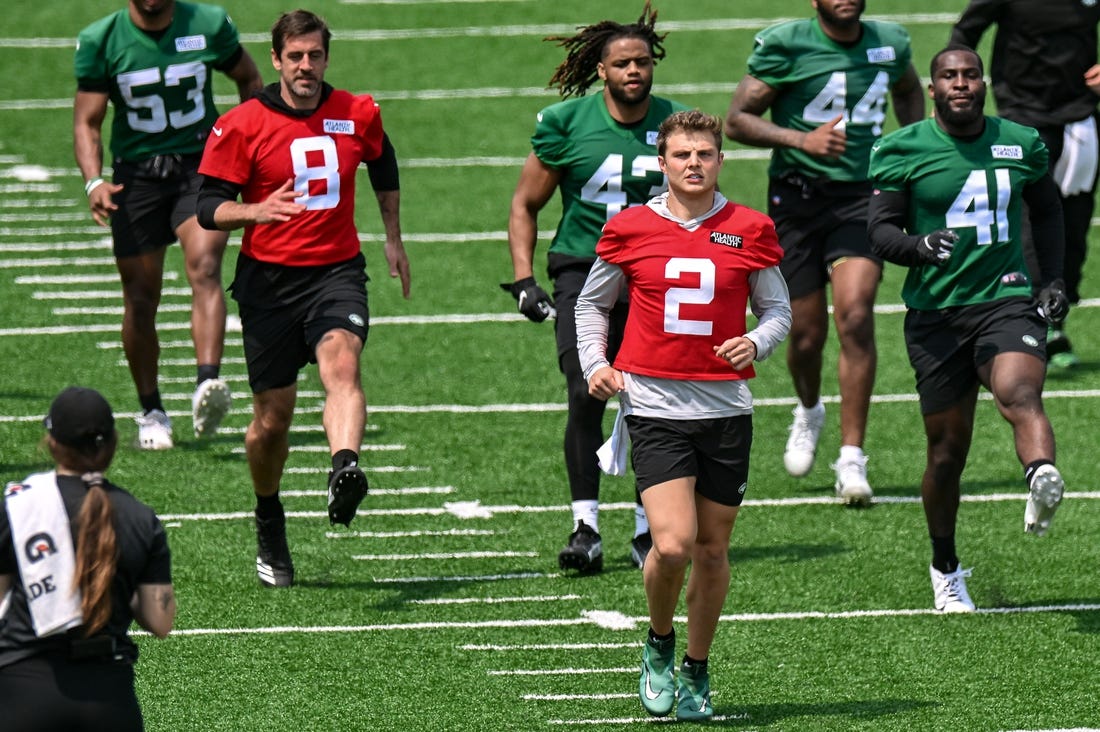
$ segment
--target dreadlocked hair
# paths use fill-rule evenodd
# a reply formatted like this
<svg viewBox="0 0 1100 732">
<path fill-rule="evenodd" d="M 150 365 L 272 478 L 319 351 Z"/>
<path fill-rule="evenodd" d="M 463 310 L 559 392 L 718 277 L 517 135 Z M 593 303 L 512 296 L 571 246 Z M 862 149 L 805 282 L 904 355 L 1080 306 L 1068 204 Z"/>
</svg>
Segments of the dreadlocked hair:
<svg viewBox="0 0 1100 732">
<path fill-rule="evenodd" d="M 639 38 L 649 45 L 654 64 L 665 57 L 663 42 L 668 33 L 659 34 L 654 30 L 658 12 L 650 7 L 650 1 L 646 0 L 642 14 L 635 23 L 625 25 L 611 20 L 605 20 L 588 26 L 578 27 L 579 32 L 573 36 L 549 36 L 544 39 L 567 49 L 566 59 L 561 63 L 548 83 L 548 87 L 557 87 L 562 97 L 583 96 L 598 78 L 598 67 L 609 42 L 623 38 Z"/>
</svg>

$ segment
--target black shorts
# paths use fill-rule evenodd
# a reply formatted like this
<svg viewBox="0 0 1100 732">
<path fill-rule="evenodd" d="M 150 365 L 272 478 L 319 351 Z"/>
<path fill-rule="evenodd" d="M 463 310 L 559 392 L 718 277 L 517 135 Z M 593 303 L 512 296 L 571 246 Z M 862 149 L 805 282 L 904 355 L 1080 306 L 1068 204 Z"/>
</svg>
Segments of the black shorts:
<svg viewBox="0 0 1100 732">
<path fill-rule="evenodd" d="M 555 272 L 554 280 L 553 297 L 557 314 L 554 323 L 559 362 L 568 353 L 573 352 L 573 358 L 577 358 L 577 336 L 575 318 L 576 303 L 587 278 L 589 268 L 581 266 L 572 266 Z M 628 312 L 628 301 L 624 290 L 622 297 L 611 310 L 609 317 L 607 356 L 609 362 L 613 362 L 623 338 Z M 562 367 L 563 374 L 566 368 Z"/>
<path fill-rule="evenodd" d="M 125 732 L 143 730 L 142 713 L 135 693 L 133 666 L 128 663 L 101 661 L 77 662 L 49 654 L 39 654 L 0 668 L 0 708 L 5 732 L 40 732 L 44 730 L 76 730 L 92 729 Z"/>
<path fill-rule="evenodd" d="M 722 505 L 740 506 L 746 490 L 753 430 L 752 415 L 696 420 L 676 420 L 630 415 L 625 418 L 632 446 L 632 463 L 639 492 L 673 479 L 696 477 L 696 493 Z"/>
<path fill-rule="evenodd" d="M 922 414 L 932 414 L 949 408 L 979 384 L 977 369 L 999 353 L 1014 352 L 1029 353 L 1046 362 L 1046 322 L 1038 315 L 1033 300 L 1025 297 L 1014 297 L 980 304 L 935 311 L 908 310 L 905 318 L 904 329 L 909 359 L 915 373 Z"/>
<path fill-rule="evenodd" d="M 112 197 L 118 208 L 110 217 L 113 242 L 113 252 L 117 259 L 149 253 L 177 241 L 176 229 L 196 212 L 197 197 L 202 178 L 198 173 L 201 154 L 176 156 L 161 156 L 137 163 L 114 161 L 113 183 L 124 185 L 123 189 Z"/>
<path fill-rule="evenodd" d="M 288 386 L 296 382 L 298 373 L 306 364 L 316 362 L 315 348 L 325 333 L 335 329 L 344 329 L 358 336 L 365 345 L 369 326 L 369 314 L 366 286 L 365 258 L 360 254 L 350 260 L 334 265 L 310 267 L 289 267 L 264 263 L 242 255 L 238 259 L 236 275 L 230 290 L 239 307 L 250 388 L 255 393 Z"/>
<path fill-rule="evenodd" d="M 780 266 L 792 300 L 826 288 L 834 264 L 841 259 L 851 257 L 865 258 L 880 263 L 881 259 L 872 253 L 867 231 L 867 213 L 870 190 L 870 183 L 844 183 L 806 179 L 799 176 L 788 176 L 781 179 L 774 178 L 769 180 L 768 214 L 773 218 L 784 256 Z"/>
</svg>

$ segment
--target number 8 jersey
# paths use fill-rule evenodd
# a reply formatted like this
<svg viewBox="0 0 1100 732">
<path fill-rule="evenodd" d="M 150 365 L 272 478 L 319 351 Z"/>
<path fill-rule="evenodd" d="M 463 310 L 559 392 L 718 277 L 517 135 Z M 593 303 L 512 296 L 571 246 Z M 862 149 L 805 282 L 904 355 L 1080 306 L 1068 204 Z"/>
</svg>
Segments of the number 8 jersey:
<svg viewBox="0 0 1100 732">
<path fill-rule="evenodd" d="M 357 96 L 342 90 L 335 90 L 326 83 L 317 109 L 299 112 L 286 106 L 279 96 L 279 84 L 268 85 L 260 94 L 229 111 L 215 122 L 198 172 L 242 186 L 241 199 L 244 204 L 261 202 L 291 178 L 295 190 L 306 194 L 296 200 L 308 209 L 289 221 L 245 227 L 241 253 L 262 262 L 291 266 L 327 265 L 347 261 L 361 252 L 354 219 L 356 170 L 361 163 L 377 159 L 382 153 L 384 134 L 379 107 L 370 95 Z"/>
<path fill-rule="evenodd" d="M 217 115 L 213 99 L 211 69 L 227 70 L 239 58 L 240 46 L 237 29 L 221 7 L 177 2 L 171 23 L 159 40 L 137 28 L 130 19 L 128 7 L 87 26 L 78 36 L 74 64 L 79 90 L 107 92 L 114 107 L 110 147 L 113 158 L 135 163 L 162 154 L 191 154 L 201 152 L 207 135 Z"/>
<path fill-rule="evenodd" d="M 670 114 L 688 107 L 652 95 L 646 117 L 636 124 L 623 125 L 612 118 L 601 93 L 557 103 L 540 111 L 532 141 L 533 152 L 544 164 L 561 172 L 562 216 L 550 248 L 551 253 L 593 259 L 602 228 L 611 217 L 628 207 L 642 204 L 665 190 L 667 184 L 657 162 L 656 141 L 658 125 Z"/>
<path fill-rule="evenodd" d="M 836 159 L 819 158 L 794 148 L 775 148 L 769 171 L 771 178 L 780 178 L 790 174 L 848 182 L 866 182 L 869 153 L 873 142 L 881 136 L 890 90 L 911 66 L 910 36 L 902 26 L 887 22 L 862 20 L 862 37 L 853 45 L 843 45 L 829 38 L 814 18 L 786 22 L 766 29 L 756 36 L 754 50 L 748 61 L 748 74 L 780 92 L 771 107 L 771 120 L 780 127 L 808 132 L 843 114 L 847 139 L 846 153 Z"/>
</svg>

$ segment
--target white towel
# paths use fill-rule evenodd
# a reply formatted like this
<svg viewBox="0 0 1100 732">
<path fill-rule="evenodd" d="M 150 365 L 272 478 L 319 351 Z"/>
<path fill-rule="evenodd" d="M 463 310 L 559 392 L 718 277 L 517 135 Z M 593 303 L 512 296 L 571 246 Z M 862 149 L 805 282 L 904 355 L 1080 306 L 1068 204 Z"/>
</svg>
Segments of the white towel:
<svg viewBox="0 0 1100 732">
<path fill-rule="evenodd" d="M 22 483 L 9 483 L 5 490 L 5 504 L 21 579 L 26 592 L 31 617 L 36 635 L 42 637 L 67 630 L 82 623 L 81 595 L 74 586 L 75 556 L 68 517 L 58 488 L 55 471 L 31 475 Z"/>
<path fill-rule="evenodd" d="M 1098 158 L 1100 154 L 1096 124 L 1094 118 L 1090 117 L 1064 126 L 1063 150 L 1053 169 L 1053 176 L 1064 197 L 1090 191 L 1097 174 Z"/>
<path fill-rule="evenodd" d="M 629 438 L 628 430 L 625 421 L 625 416 L 629 410 L 625 400 L 625 394 L 620 394 L 620 406 L 614 424 L 611 436 L 597 451 L 598 462 L 601 469 L 606 475 L 621 476 L 626 475 Z"/>
</svg>

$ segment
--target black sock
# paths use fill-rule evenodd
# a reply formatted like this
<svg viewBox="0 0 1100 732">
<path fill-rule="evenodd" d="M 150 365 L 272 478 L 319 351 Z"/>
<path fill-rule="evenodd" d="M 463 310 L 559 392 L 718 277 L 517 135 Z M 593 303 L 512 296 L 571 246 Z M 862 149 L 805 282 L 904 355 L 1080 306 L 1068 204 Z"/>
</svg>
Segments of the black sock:
<svg viewBox="0 0 1100 732">
<path fill-rule="evenodd" d="M 1049 464 L 1053 465 L 1053 461 L 1048 459 L 1039 459 L 1028 464 L 1025 468 L 1024 478 L 1029 490 L 1031 481 L 1031 480 L 1037 470 L 1044 465 Z"/>
<path fill-rule="evenodd" d="M 284 511 L 278 493 L 268 496 L 264 496 L 256 495 L 256 506 L 255 513 L 258 518 L 265 519 L 277 518 L 284 515 Z"/>
<path fill-rule="evenodd" d="M 144 412 L 147 413 L 154 410 L 165 411 L 163 405 L 159 389 L 157 389 L 150 394 L 143 395 L 139 393 L 139 402 Z"/>
<path fill-rule="evenodd" d="M 663 645 L 674 641 L 675 635 L 674 629 L 665 635 L 659 635 L 650 627 L 648 634 L 648 640 L 651 645 Z"/>
<path fill-rule="evenodd" d="M 953 573 L 958 567 L 959 562 L 956 554 L 955 539 L 955 535 L 952 534 L 946 537 L 931 537 L 932 548 L 933 552 L 932 566 L 938 571 L 945 574 Z"/>
<path fill-rule="evenodd" d="M 353 450 L 347 449 L 343 449 L 337 451 L 332 457 L 332 465 L 334 470 L 339 470 L 348 465 L 357 465 L 358 461 L 358 454 Z"/>
<path fill-rule="evenodd" d="M 220 366 L 216 364 L 199 364 L 197 371 L 197 384 L 200 384 L 209 379 L 218 379 L 220 371 Z"/>
<path fill-rule="evenodd" d="M 708 667 L 708 659 L 704 659 L 700 660 L 692 658 L 685 654 L 682 661 L 681 670 L 687 672 L 693 676 L 698 676 L 706 672 Z"/>
</svg>

